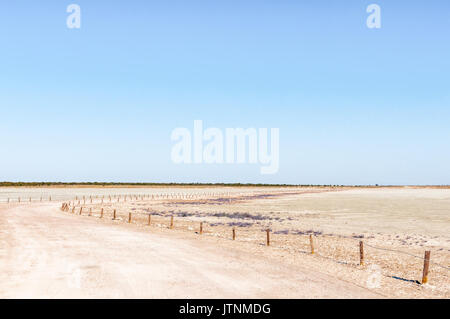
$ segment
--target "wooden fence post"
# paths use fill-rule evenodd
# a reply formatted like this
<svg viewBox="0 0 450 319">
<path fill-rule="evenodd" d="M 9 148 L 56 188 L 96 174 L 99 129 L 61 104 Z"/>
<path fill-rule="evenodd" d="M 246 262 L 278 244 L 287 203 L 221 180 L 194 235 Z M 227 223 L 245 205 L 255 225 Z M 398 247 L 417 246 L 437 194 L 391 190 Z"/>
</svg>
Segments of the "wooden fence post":
<svg viewBox="0 0 450 319">
<path fill-rule="evenodd" d="M 199 234 L 202 235 L 203 233 L 203 222 L 200 222 L 200 227 Z"/>
<path fill-rule="evenodd" d="M 114 209 L 113 214 L 113 220 L 117 219 L 116 218 L 116 209 Z"/>
<path fill-rule="evenodd" d="M 148 217 L 148 226 L 152 225 L 151 224 L 151 214 L 149 214 Z"/>
<path fill-rule="evenodd" d="M 430 260 L 430 256 L 431 252 L 429 251 L 425 251 L 424 263 L 423 274 L 422 280 L 422 284 L 426 284 L 428 281 L 429 264 Z"/>
<path fill-rule="evenodd" d="M 234 227 L 233 226 L 232 233 L 232 240 L 235 240 L 236 236 L 236 231 Z"/>
<path fill-rule="evenodd" d="M 132 216 L 131 218 L 132 215 L 130 211 L 128 218 L 128 223 L 131 223 L 131 220 Z"/>
<path fill-rule="evenodd" d="M 270 229 L 267 229 L 266 232 L 266 242 L 267 246 L 270 246 Z"/>
<path fill-rule="evenodd" d="M 314 244 L 312 235 L 310 234 L 309 238 L 310 238 L 311 253 L 312 254 L 314 254 Z"/>
<path fill-rule="evenodd" d="M 170 229 L 173 229 L 173 227 L 174 221 L 173 223 L 174 218 L 172 214 L 170 224 Z"/>
<path fill-rule="evenodd" d="M 364 266 L 364 250 L 363 241 L 361 241 L 359 242 L 360 256 L 360 266 Z"/>
</svg>

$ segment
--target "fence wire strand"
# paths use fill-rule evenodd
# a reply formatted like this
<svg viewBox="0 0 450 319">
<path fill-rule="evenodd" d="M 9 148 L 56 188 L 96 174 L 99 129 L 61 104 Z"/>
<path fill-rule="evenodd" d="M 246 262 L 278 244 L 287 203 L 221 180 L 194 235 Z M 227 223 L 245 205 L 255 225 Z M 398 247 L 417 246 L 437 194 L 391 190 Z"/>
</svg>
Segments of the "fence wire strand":
<svg viewBox="0 0 450 319">
<path fill-rule="evenodd" d="M 425 258 L 409 253 L 403 251 L 386 248 L 383 248 L 370 245 L 371 244 L 364 243 L 364 245 L 375 249 L 389 251 L 411 256 L 420 259 L 425 260 Z M 434 265 L 442 268 L 448 270 L 450 270 L 450 268 L 435 262 L 433 262 L 430 260 L 429 262 Z"/>
</svg>

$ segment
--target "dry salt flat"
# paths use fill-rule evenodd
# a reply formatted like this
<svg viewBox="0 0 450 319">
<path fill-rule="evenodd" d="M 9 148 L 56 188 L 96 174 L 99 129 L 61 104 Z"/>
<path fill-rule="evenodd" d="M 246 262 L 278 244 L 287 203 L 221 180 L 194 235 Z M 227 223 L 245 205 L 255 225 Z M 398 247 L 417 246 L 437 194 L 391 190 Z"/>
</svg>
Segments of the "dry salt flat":
<svg viewBox="0 0 450 319">
<path fill-rule="evenodd" d="M 1 233 L 8 245 L 0 251 L 5 278 L 1 282 L 3 296 L 16 296 L 29 290 L 20 273 L 27 273 L 35 282 L 35 294 L 50 297 L 58 296 L 95 297 L 110 296 L 129 297 L 241 297 L 245 298 L 272 297 L 302 298 L 331 297 L 345 298 L 376 297 L 449 298 L 450 237 L 450 190 L 446 188 L 391 187 L 387 188 L 292 187 L 163 187 L 141 188 L 84 188 L 18 188 L 0 189 Z M 431 251 L 429 283 L 421 286 L 425 250 Z M 75 273 L 82 277 L 82 288 L 68 291 L 62 288 Z M 50 264 L 62 278 L 55 287 L 45 281 Z M 182 263 L 186 268 L 179 274 L 170 274 L 161 263 Z M 147 276 L 146 268 L 161 272 L 143 286 L 139 278 Z M 365 264 L 360 266 L 359 241 L 364 245 Z M 32 198 L 32 202 L 13 203 L 10 198 Z M 70 204 L 69 212 L 59 210 L 62 201 Z M 132 284 L 124 284 L 121 279 L 124 272 Z M 36 251 L 54 252 L 40 257 L 36 256 Z M 90 265 L 78 266 L 86 255 Z M 141 256 L 142 250 L 154 258 L 150 260 Z M 205 283 L 199 284 L 190 274 L 195 274 Z M 266 229 L 270 234 L 270 247 L 266 242 Z M 248 274 L 253 271 L 258 272 L 258 279 Z M 315 252 L 311 255 L 311 234 Z M 58 254 L 67 255 L 56 263 Z M 52 196 L 52 202 L 39 199 Z M 204 270 L 202 274 L 188 265 Z M 53 256 L 62 246 L 66 249 Z M 182 252 L 176 247 L 184 247 L 187 252 Z M 134 260 L 139 269 L 129 264 Z M 88 278 L 97 284 L 87 284 Z M 111 219 L 116 209 L 116 220 Z M 232 240 L 233 228 L 236 238 Z M 200 222 L 203 230 L 200 236 Z"/>
</svg>

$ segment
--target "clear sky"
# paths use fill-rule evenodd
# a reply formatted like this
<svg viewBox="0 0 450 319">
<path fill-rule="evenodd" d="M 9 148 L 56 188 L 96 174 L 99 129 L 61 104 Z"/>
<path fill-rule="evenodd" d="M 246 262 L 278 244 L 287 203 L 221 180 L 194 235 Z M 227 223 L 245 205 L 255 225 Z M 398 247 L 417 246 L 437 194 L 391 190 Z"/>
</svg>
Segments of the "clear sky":
<svg viewBox="0 0 450 319">
<path fill-rule="evenodd" d="M 0 2 L 0 131 L 1 137 L 0 180 L 19 181 L 220 182 L 244 182 L 318 184 L 450 184 L 450 4 L 449 0 L 411 1 L 238 0 L 92 1 L 19 1 Z M 171 131 L 177 127 L 191 128 L 196 119 L 203 121 L 205 127 L 230 128 L 280 128 L 280 166 L 277 175 L 260 175 L 259 165 L 175 164 L 171 162 Z M 81 6 L 81 29 L 68 29 L 66 8 L 71 2 Z M 372 3 L 381 5 L 381 29 L 368 29 L 366 7 Z"/>
</svg>

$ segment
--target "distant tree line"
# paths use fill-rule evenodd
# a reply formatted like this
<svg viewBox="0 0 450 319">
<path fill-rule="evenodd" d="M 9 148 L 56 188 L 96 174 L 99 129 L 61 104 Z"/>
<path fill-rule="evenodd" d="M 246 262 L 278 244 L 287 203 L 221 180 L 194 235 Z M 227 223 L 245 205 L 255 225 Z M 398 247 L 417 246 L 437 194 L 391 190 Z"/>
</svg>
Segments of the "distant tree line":
<svg viewBox="0 0 450 319">
<path fill-rule="evenodd" d="M 218 186 L 241 187 L 249 187 L 247 186 L 256 187 L 396 187 L 396 185 L 377 185 L 379 184 L 372 185 L 336 185 L 332 184 L 328 185 L 300 184 L 285 184 L 241 183 L 148 183 L 126 182 L 13 182 L 5 181 L 0 183 L 0 187 L 18 187 L 22 186 L 27 187 L 52 186 Z"/>
<path fill-rule="evenodd" d="M 11 182 L 5 181 L 0 183 L 0 187 L 5 187 L 32 186 L 36 187 L 37 186 L 233 186 L 237 187 L 242 186 L 287 186 L 315 186 L 313 185 L 303 185 L 281 184 L 263 184 L 241 183 L 148 183 L 126 182 Z"/>
</svg>

